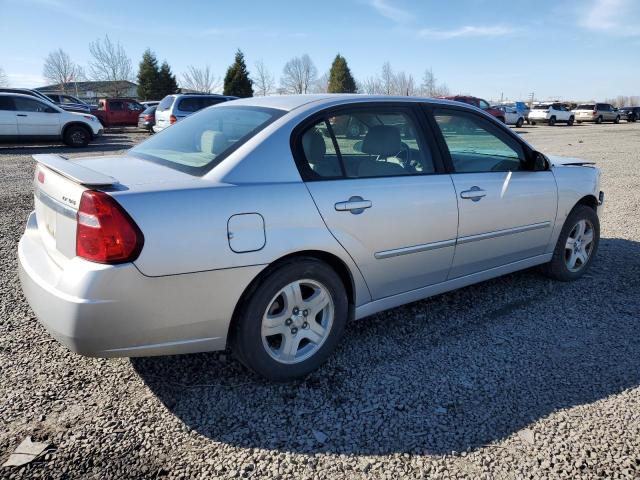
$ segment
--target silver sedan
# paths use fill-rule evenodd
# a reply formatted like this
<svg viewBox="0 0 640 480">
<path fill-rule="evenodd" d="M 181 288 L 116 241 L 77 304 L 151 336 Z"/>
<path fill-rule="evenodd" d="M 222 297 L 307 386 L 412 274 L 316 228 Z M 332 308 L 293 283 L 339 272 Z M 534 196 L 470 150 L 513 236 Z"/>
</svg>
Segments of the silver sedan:
<svg viewBox="0 0 640 480">
<path fill-rule="evenodd" d="M 538 265 L 548 275 L 563 282 L 581 277 L 594 259 L 599 241 L 599 213 L 605 195 L 599 190 L 599 170 L 585 161 L 545 156 L 481 110 L 455 102 L 402 97 L 323 95 L 315 96 L 282 96 L 237 100 L 203 110 L 155 135 L 120 157 L 95 157 L 72 161 L 56 155 L 36 155 L 35 207 L 19 245 L 20 278 L 25 295 L 38 318 L 56 339 L 78 353 L 103 357 L 158 355 L 218 350 L 229 347 L 248 368 L 270 379 L 282 381 L 308 374 L 326 360 L 341 338 L 346 322 L 497 276 Z"/>
</svg>

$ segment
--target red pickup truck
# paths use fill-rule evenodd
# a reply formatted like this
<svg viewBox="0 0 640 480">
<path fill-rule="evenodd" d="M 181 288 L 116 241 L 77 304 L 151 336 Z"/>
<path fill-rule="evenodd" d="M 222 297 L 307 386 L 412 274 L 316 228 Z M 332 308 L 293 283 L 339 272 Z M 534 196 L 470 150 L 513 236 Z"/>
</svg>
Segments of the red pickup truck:
<svg viewBox="0 0 640 480">
<path fill-rule="evenodd" d="M 124 98 L 109 98 L 107 99 L 100 99 L 98 103 L 97 109 L 92 110 L 92 114 L 96 116 L 105 127 L 120 126 L 137 126 L 140 113 L 146 108 L 135 100 Z"/>
<path fill-rule="evenodd" d="M 475 106 L 480 108 L 488 113 L 492 115 L 504 123 L 505 119 L 504 112 L 499 109 L 491 107 L 490 104 L 483 99 L 477 97 L 460 95 L 450 96 L 439 97 L 439 98 L 461 102 Z"/>
</svg>

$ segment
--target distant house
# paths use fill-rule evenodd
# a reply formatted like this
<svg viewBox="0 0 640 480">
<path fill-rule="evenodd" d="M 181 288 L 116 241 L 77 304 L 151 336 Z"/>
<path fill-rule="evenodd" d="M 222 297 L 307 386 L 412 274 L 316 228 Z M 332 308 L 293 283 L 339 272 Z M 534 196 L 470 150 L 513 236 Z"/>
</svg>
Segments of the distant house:
<svg viewBox="0 0 640 480">
<path fill-rule="evenodd" d="M 64 91 L 69 94 L 75 96 L 88 103 L 96 103 L 98 99 L 108 97 L 124 97 L 137 99 L 137 84 L 129 81 L 87 81 L 83 82 L 69 82 L 64 89 L 62 84 L 49 85 L 36 88 L 36 90 L 44 92 L 49 91 Z"/>
</svg>

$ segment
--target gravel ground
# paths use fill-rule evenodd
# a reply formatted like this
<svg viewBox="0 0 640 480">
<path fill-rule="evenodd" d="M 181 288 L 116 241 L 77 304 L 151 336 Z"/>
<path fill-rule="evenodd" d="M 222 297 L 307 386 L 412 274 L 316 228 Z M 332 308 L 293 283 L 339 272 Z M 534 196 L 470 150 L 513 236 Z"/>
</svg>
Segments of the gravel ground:
<svg viewBox="0 0 640 480">
<path fill-rule="evenodd" d="M 519 129 L 528 141 L 544 152 L 595 159 L 603 170 L 603 186 L 607 196 L 599 257 L 586 277 L 574 283 L 556 283 L 528 270 L 385 312 L 350 325 L 340 348 L 326 365 L 303 381 L 277 386 L 251 376 L 234 358 L 222 353 L 139 359 L 91 359 L 72 354 L 54 342 L 36 321 L 20 291 L 16 271 L 16 245 L 31 207 L 32 153 L 66 150 L 42 145 L 0 149 L 0 463 L 27 436 L 53 445 L 49 453 L 26 467 L 0 469 L 2 478 L 69 478 L 98 479 L 151 478 L 395 478 L 640 478 L 640 216 L 640 123 L 615 125 L 538 126 Z M 84 154 L 102 154 L 124 149 L 143 136 L 122 132 L 106 136 Z"/>
</svg>

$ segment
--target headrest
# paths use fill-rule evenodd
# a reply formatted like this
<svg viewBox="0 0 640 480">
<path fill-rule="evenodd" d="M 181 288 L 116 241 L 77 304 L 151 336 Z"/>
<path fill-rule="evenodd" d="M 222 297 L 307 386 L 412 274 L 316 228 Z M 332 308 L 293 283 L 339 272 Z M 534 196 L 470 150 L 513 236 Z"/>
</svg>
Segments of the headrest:
<svg viewBox="0 0 640 480">
<path fill-rule="evenodd" d="M 303 135 L 302 140 L 303 149 L 308 162 L 311 163 L 318 163 L 322 161 L 326 152 L 326 144 L 323 135 L 318 131 L 314 129 L 308 131 Z"/>
<path fill-rule="evenodd" d="M 396 154 L 402 150 L 402 145 L 400 132 L 398 128 L 392 126 L 382 125 L 377 125 L 370 127 L 363 141 L 361 149 L 363 153 L 385 157 L 391 156 Z"/>
<path fill-rule="evenodd" d="M 219 155 L 221 153 L 229 146 L 229 142 L 227 136 L 221 132 L 217 131 L 207 130 L 202 133 L 200 141 L 200 148 L 203 153 L 211 153 L 215 155 Z"/>
</svg>

